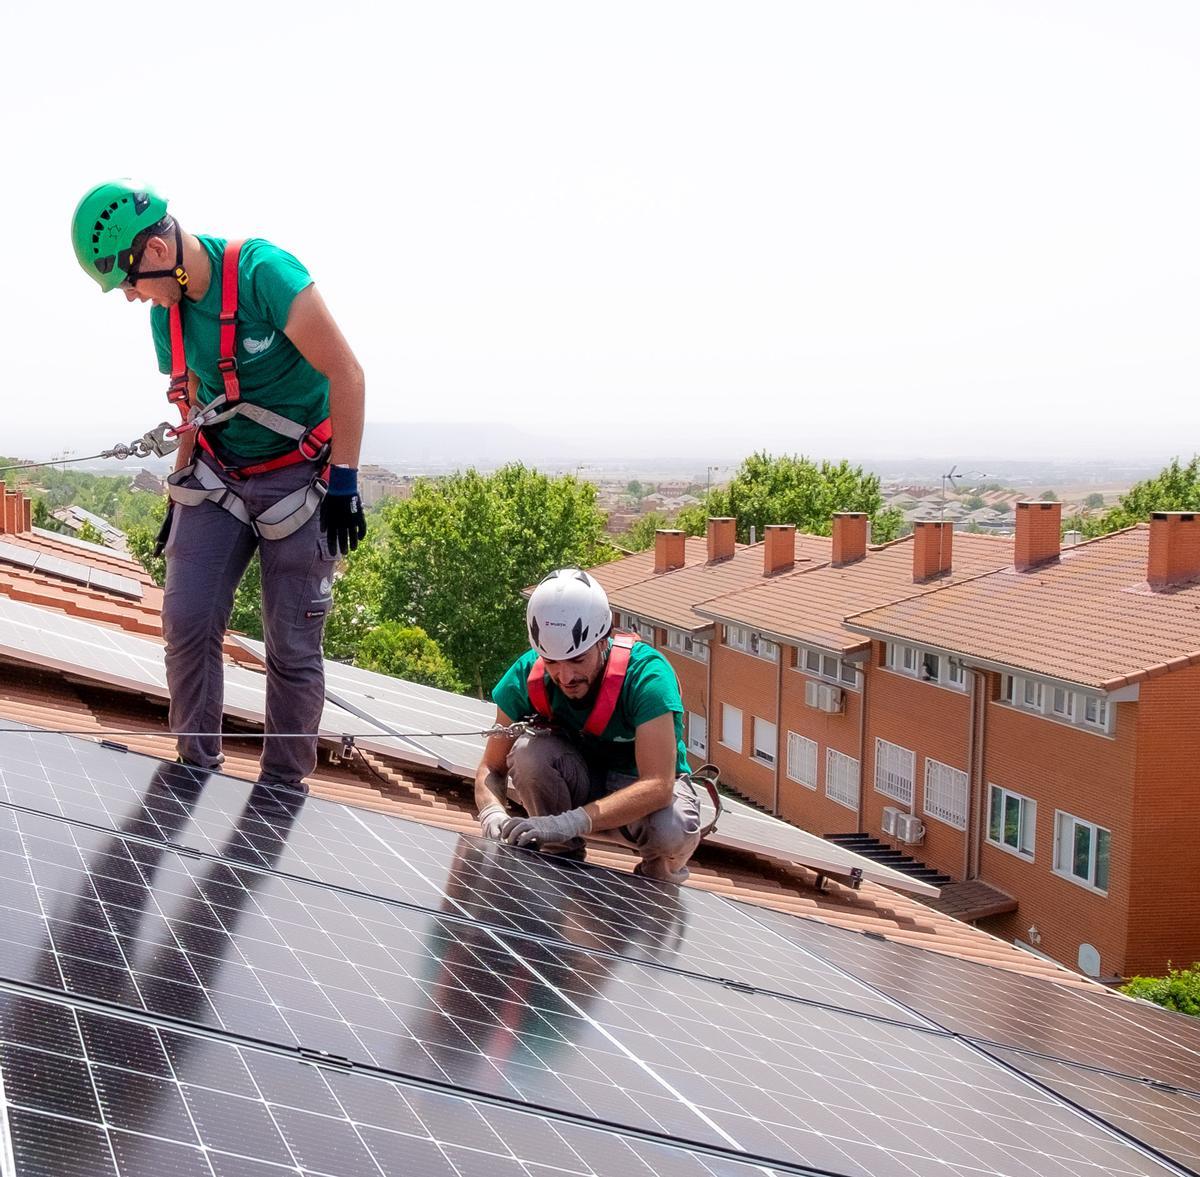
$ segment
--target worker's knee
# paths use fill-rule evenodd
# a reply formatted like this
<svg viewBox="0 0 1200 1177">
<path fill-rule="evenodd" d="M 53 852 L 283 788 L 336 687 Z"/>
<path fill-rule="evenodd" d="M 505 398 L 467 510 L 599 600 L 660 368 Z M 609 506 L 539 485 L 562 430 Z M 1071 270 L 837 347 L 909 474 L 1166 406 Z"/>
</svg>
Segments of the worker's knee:
<svg viewBox="0 0 1200 1177">
<path fill-rule="evenodd" d="M 686 861 L 695 850 L 699 842 L 700 826 L 700 809 L 694 795 L 677 787 L 672 803 L 625 828 L 622 832 L 638 850 L 644 860 L 665 859 L 674 862 Z"/>
<path fill-rule="evenodd" d="M 533 736 L 525 736 L 518 739 L 509 754 L 508 769 L 510 780 L 522 804 L 528 812 L 539 814 L 558 813 L 585 803 L 589 794 L 589 771 L 581 752 L 569 741 L 551 733 L 540 733 Z"/>
</svg>

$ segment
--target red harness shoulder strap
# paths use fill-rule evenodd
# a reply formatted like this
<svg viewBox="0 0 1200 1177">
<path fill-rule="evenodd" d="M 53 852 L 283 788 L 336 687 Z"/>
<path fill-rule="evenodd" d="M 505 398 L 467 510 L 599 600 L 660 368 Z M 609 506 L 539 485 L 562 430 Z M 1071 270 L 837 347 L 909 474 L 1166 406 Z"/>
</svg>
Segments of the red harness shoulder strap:
<svg viewBox="0 0 1200 1177">
<path fill-rule="evenodd" d="M 596 700 L 583 729 L 584 733 L 598 737 L 602 735 L 614 713 L 626 675 L 632 649 L 639 639 L 631 633 L 618 633 L 613 635 L 611 648 Z M 544 660 L 539 656 L 531 666 L 526 685 L 531 703 L 536 713 L 548 719 L 552 716 L 547 686 Z"/>
<path fill-rule="evenodd" d="M 596 701 L 583 729 L 586 734 L 598 737 L 602 735 L 614 713 L 627 672 L 632 648 L 639 639 L 631 633 L 617 633 L 612 640 L 612 645 Z"/>
<path fill-rule="evenodd" d="M 228 241 L 223 254 L 222 271 L 219 352 L 218 367 L 222 374 L 227 403 L 233 405 L 240 399 L 240 384 L 237 372 L 236 345 L 236 326 L 237 322 L 239 261 L 243 240 Z"/>
</svg>

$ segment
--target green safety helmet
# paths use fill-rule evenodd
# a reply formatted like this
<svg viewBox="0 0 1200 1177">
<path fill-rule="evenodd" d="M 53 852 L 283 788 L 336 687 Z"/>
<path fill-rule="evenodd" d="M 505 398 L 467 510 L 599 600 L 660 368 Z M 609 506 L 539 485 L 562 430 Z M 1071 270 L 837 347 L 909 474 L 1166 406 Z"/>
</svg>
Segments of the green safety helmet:
<svg viewBox="0 0 1200 1177">
<path fill-rule="evenodd" d="M 167 212 L 167 200 L 150 187 L 138 184 L 127 177 L 99 184 L 86 193 L 77 206 L 72 219 L 72 237 L 75 253 L 80 266 L 107 292 L 116 289 L 128 275 L 133 265 L 132 244 L 139 233 L 159 222 Z"/>
</svg>

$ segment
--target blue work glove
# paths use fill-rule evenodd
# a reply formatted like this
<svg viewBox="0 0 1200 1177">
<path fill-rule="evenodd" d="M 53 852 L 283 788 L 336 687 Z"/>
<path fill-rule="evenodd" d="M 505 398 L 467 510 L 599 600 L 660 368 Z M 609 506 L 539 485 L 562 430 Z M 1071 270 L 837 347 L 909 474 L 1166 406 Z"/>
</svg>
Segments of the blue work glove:
<svg viewBox="0 0 1200 1177">
<path fill-rule="evenodd" d="M 477 816 L 483 836 L 491 840 L 500 840 L 502 835 L 502 828 L 509 818 L 509 813 L 504 807 L 498 804 L 492 804 L 484 807 Z"/>
<path fill-rule="evenodd" d="M 560 814 L 531 817 L 509 817 L 501 827 L 501 838 L 508 844 L 523 847 L 567 843 L 592 831 L 592 820 L 581 806 Z"/>
<path fill-rule="evenodd" d="M 326 538 L 329 553 L 332 558 L 343 555 L 356 548 L 359 542 L 365 537 L 367 526 L 357 486 L 357 469 L 349 466 L 335 465 L 330 467 L 327 492 L 322 501 L 320 509 L 320 527 Z"/>
</svg>

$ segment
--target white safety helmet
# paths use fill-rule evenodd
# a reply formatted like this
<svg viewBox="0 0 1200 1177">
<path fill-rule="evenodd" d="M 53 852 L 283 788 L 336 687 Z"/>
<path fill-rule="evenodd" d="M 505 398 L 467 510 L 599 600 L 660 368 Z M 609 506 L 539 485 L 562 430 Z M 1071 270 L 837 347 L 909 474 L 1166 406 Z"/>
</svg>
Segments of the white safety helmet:
<svg viewBox="0 0 1200 1177">
<path fill-rule="evenodd" d="M 577 657 L 608 635 L 612 627 L 612 615 L 607 596 L 600 584 L 585 572 L 575 567 L 553 571 L 541 581 L 531 595 L 527 609 L 527 625 L 531 646 L 542 656 L 554 662 Z"/>
</svg>

